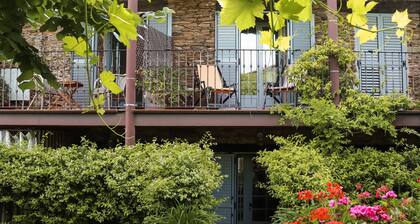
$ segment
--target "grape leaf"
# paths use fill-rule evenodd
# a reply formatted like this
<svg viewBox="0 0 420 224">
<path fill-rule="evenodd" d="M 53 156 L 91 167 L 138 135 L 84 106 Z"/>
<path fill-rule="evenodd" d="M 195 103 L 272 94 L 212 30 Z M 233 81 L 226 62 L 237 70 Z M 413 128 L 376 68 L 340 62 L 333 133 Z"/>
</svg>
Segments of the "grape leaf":
<svg viewBox="0 0 420 224">
<path fill-rule="evenodd" d="M 284 18 L 292 20 L 299 20 L 299 15 L 303 10 L 305 7 L 300 4 L 295 0 L 281 0 L 275 3 L 275 9 L 279 11 L 280 15 Z"/>
<path fill-rule="evenodd" d="M 275 47 L 274 42 L 274 36 L 272 32 L 273 31 L 262 31 L 261 30 L 260 35 L 261 33 L 260 44 L 264 45 L 268 45 L 270 48 L 274 48 Z"/>
<path fill-rule="evenodd" d="M 297 0 L 295 1 L 304 7 L 304 8 L 298 15 L 299 20 L 304 22 L 312 20 L 312 0 Z"/>
<path fill-rule="evenodd" d="M 275 45 L 278 50 L 283 51 L 287 51 L 290 47 L 290 43 L 291 37 L 289 36 L 279 36 L 279 38 L 277 38 Z"/>
<path fill-rule="evenodd" d="M 406 10 L 401 12 L 397 10 L 396 11 L 393 15 L 392 18 L 392 22 L 397 23 L 397 27 L 401 29 L 405 28 L 411 21 L 408 17 L 408 11 L 406 8 Z"/>
<path fill-rule="evenodd" d="M 399 39 L 400 38 L 404 37 L 405 33 L 404 29 L 397 29 L 396 31 L 396 35 Z"/>
<path fill-rule="evenodd" d="M 359 38 L 360 44 L 363 44 L 369 41 L 374 40 L 376 39 L 377 33 L 377 27 L 373 25 L 369 32 L 368 29 L 368 25 L 366 25 L 362 27 L 365 29 L 359 29 L 355 35 L 355 36 Z"/>
<path fill-rule="evenodd" d="M 265 10 L 265 6 L 261 0 L 218 0 L 222 6 L 221 15 L 221 24 L 226 25 L 230 25 L 235 24 L 241 31 L 256 26 L 256 18 L 263 18 L 263 11 Z"/>
<path fill-rule="evenodd" d="M 271 13 L 267 14 L 268 19 L 269 21 L 269 25 L 274 31 L 278 31 L 285 26 L 285 20 L 280 14 L 276 12 L 272 12 L 272 15 Z"/>
<path fill-rule="evenodd" d="M 88 50 L 86 47 L 86 42 L 82 37 L 76 38 L 72 36 L 66 36 L 62 39 L 63 43 L 63 46 L 64 50 L 68 52 L 73 51 L 78 55 L 82 57 L 85 57 L 86 51 Z"/>
<path fill-rule="evenodd" d="M 347 17 L 348 22 L 353 25 L 362 27 L 367 24 L 368 20 L 366 14 L 372 10 L 377 4 L 377 2 L 373 2 L 373 1 L 366 4 L 366 0 L 349 0 L 347 3 L 347 8 L 352 9 L 352 13 L 348 14 Z"/>
<path fill-rule="evenodd" d="M 103 86 L 110 90 L 113 94 L 118 94 L 122 92 L 121 88 L 118 85 L 115 81 L 116 77 L 112 72 L 108 71 L 103 71 L 100 75 L 100 79 Z"/>
<path fill-rule="evenodd" d="M 139 15 L 125 8 L 123 4 L 118 5 L 117 0 L 114 0 L 113 4 L 109 8 L 108 12 L 109 18 L 109 22 L 118 30 L 121 42 L 125 44 L 129 49 L 130 45 L 130 40 L 136 40 L 138 35 L 137 32 L 137 27 L 141 22 Z"/>
<path fill-rule="evenodd" d="M 93 103 L 92 101 L 93 106 L 98 114 L 103 116 L 105 113 L 105 109 L 104 111 L 103 107 L 105 103 L 105 95 L 103 94 L 101 94 L 93 98 Z"/>
</svg>

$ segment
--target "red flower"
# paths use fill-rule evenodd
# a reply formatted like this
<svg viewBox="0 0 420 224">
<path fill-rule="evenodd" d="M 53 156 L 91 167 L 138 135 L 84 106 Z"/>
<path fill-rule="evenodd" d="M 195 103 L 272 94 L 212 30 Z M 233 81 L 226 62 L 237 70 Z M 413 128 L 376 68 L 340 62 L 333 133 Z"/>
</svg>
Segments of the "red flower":
<svg viewBox="0 0 420 224">
<path fill-rule="evenodd" d="M 287 224 L 302 224 L 298 221 L 294 221 L 296 222 L 290 222 Z"/>
<path fill-rule="evenodd" d="M 316 194 L 314 198 L 316 199 L 314 200 L 322 200 L 326 198 L 327 196 L 328 195 L 324 192 L 318 192 L 320 193 Z"/>
<path fill-rule="evenodd" d="M 389 191 L 389 188 L 386 186 L 384 185 L 382 186 L 376 190 L 376 198 L 380 198 L 381 196 Z"/>
<path fill-rule="evenodd" d="M 358 199 L 362 200 L 363 199 L 370 198 L 371 194 L 368 192 L 364 192 L 362 193 L 361 193 L 357 195 Z"/>
<path fill-rule="evenodd" d="M 327 185 L 327 190 L 329 193 L 328 198 L 333 199 L 331 198 L 342 199 L 340 198 L 344 197 L 344 193 L 341 186 L 337 183 L 330 183 L 330 181 Z"/>
<path fill-rule="evenodd" d="M 417 180 L 418 183 L 420 183 L 420 176 Z"/>
<path fill-rule="evenodd" d="M 363 185 L 361 183 L 357 183 L 355 186 L 356 190 L 359 191 L 363 188 Z"/>
<path fill-rule="evenodd" d="M 332 221 L 325 223 L 326 224 L 344 224 L 342 222 L 338 221 Z"/>
<path fill-rule="evenodd" d="M 330 219 L 329 210 L 329 209 L 325 207 L 320 207 L 322 208 L 313 209 L 315 210 L 310 211 L 310 217 L 311 221 L 313 221 L 317 220 L 322 221 Z"/>
<path fill-rule="evenodd" d="M 304 191 L 298 192 L 298 200 L 308 200 L 306 201 L 312 200 L 314 196 L 313 195 L 311 191 L 310 190 L 306 190 Z"/>
</svg>

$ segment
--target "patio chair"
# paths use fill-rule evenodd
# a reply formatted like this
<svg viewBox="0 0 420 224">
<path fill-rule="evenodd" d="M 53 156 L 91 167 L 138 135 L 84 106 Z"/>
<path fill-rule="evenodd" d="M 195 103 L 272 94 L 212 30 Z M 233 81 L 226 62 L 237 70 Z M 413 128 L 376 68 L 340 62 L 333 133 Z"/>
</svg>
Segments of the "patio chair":
<svg viewBox="0 0 420 224">
<path fill-rule="evenodd" d="M 263 108 L 265 109 L 267 101 L 267 96 L 268 96 L 272 97 L 275 102 L 280 103 L 288 103 L 288 99 L 291 95 L 290 94 L 294 91 L 296 87 L 294 83 L 290 83 L 287 76 L 283 76 L 284 72 L 286 68 L 285 64 L 281 69 L 281 70 L 278 74 L 274 83 L 270 82 L 266 83 L 265 86 L 265 95 L 264 104 Z"/>
<path fill-rule="evenodd" d="M 220 95 L 220 101 L 219 101 L 221 105 L 225 103 L 235 95 L 235 104 L 238 109 L 239 107 L 239 101 L 237 93 L 237 84 L 235 83 L 231 85 L 227 85 L 217 65 L 197 65 L 197 75 L 203 90 L 203 94 L 205 95 L 207 103 L 207 107 L 209 104 L 209 100 L 213 94 L 217 101 L 217 96 Z"/>
<path fill-rule="evenodd" d="M 118 85 L 123 91 L 121 94 L 116 95 L 114 94 L 102 85 L 99 78 L 94 81 L 94 84 L 93 95 L 98 96 L 96 95 L 104 94 L 107 100 L 107 108 L 109 108 L 112 106 L 120 106 L 120 102 L 125 99 L 124 95 L 126 82 L 126 75 L 124 74 L 116 74 L 116 82 Z M 115 105 L 110 105 L 114 102 L 118 103 Z"/>
</svg>

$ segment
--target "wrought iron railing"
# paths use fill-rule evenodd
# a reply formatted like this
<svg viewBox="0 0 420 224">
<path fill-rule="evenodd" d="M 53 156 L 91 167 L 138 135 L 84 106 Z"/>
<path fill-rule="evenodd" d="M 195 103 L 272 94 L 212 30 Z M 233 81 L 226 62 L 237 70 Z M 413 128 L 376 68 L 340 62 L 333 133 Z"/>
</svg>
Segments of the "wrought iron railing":
<svg viewBox="0 0 420 224">
<path fill-rule="evenodd" d="M 288 63 L 287 54 L 270 50 L 247 50 L 228 49 L 213 51 L 151 50 L 137 52 L 137 79 L 136 88 L 137 108 L 148 109 L 181 108 L 188 109 L 263 109 L 278 103 L 285 103 L 296 105 L 298 100 L 294 84 L 288 81 L 285 71 Z M 85 60 L 71 53 L 59 52 L 43 52 L 42 56 L 59 82 L 61 86 L 58 90 L 48 86 L 47 82 L 43 82 L 34 89 L 22 91 L 18 86 L 16 79 L 20 74 L 19 67 L 6 61 L 0 62 L 0 109 L 43 110 L 79 110 L 91 108 L 89 85 L 93 91 L 92 94 L 106 94 L 105 109 L 124 109 L 124 94 L 114 95 L 102 88 L 97 76 L 104 70 L 110 70 L 117 75 L 117 82 L 123 89 L 125 82 L 125 51 L 120 50 L 96 51 L 100 58 L 98 65 L 92 67 L 89 73 L 90 79 L 88 79 Z M 407 94 L 413 97 L 419 97 L 420 80 L 414 65 L 415 59 L 420 57 L 418 53 L 361 51 L 356 52 L 358 56 L 357 69 L 360 82 L 359 90 L 374 95 L 381 95 L 393 93 Z"/>
</svg>

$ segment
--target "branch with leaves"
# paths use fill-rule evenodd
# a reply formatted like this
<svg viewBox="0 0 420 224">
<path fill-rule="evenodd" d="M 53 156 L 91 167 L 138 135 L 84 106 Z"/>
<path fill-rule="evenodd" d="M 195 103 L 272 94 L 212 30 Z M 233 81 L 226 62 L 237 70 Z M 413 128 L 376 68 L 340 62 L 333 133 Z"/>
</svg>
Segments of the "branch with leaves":
<svg viewBox="0 0 420 224">
<path fill-rule="evenodd" d="M 284 52 L 290 48 L 290 40 L 294 37 L 290 36 L 284 36 L 282 33 L 282 28 L 285 27 L 286 20 L 303 22 L 312 20 L 312 4 L 316 4 L 338 18 L 339 21 L 342 21 L 353 27 L 358 29 L 355 37 L 359 38 L 361 44 L 366 43 L 367 41 L 376 39 L 377 33 L 387 30 L 395 30 L 398 37 L 402 38 L 405 36 L 406 28 L 411 21 L 408 17 L 408 11 L 406 10 L 401 12 L 397 10 L 393 15 L 392 20 L 396 25 L 378 30 L 376 26 L 369 27 L 367 14 L 372 11 L 378 2 L 362 0 L 347 0 L 347 8 L 352 11 L 345 18 L 339 13 L 342 9 L 341 4 L 338 10 L 334 10 L 330 8 L 321 0 L 249 0 L 245 1 L 239 0 L 217 0 L 222 7 L 221 16 L 221 23 L 224 25 L 230 25 L 235 24 L 241 31 L 255 27 L 257 19 L 268 19 L 269 27 L 269 31 L 261 31 L 261 44 L 267 45 L 273 48 Z"/>
</svg>

